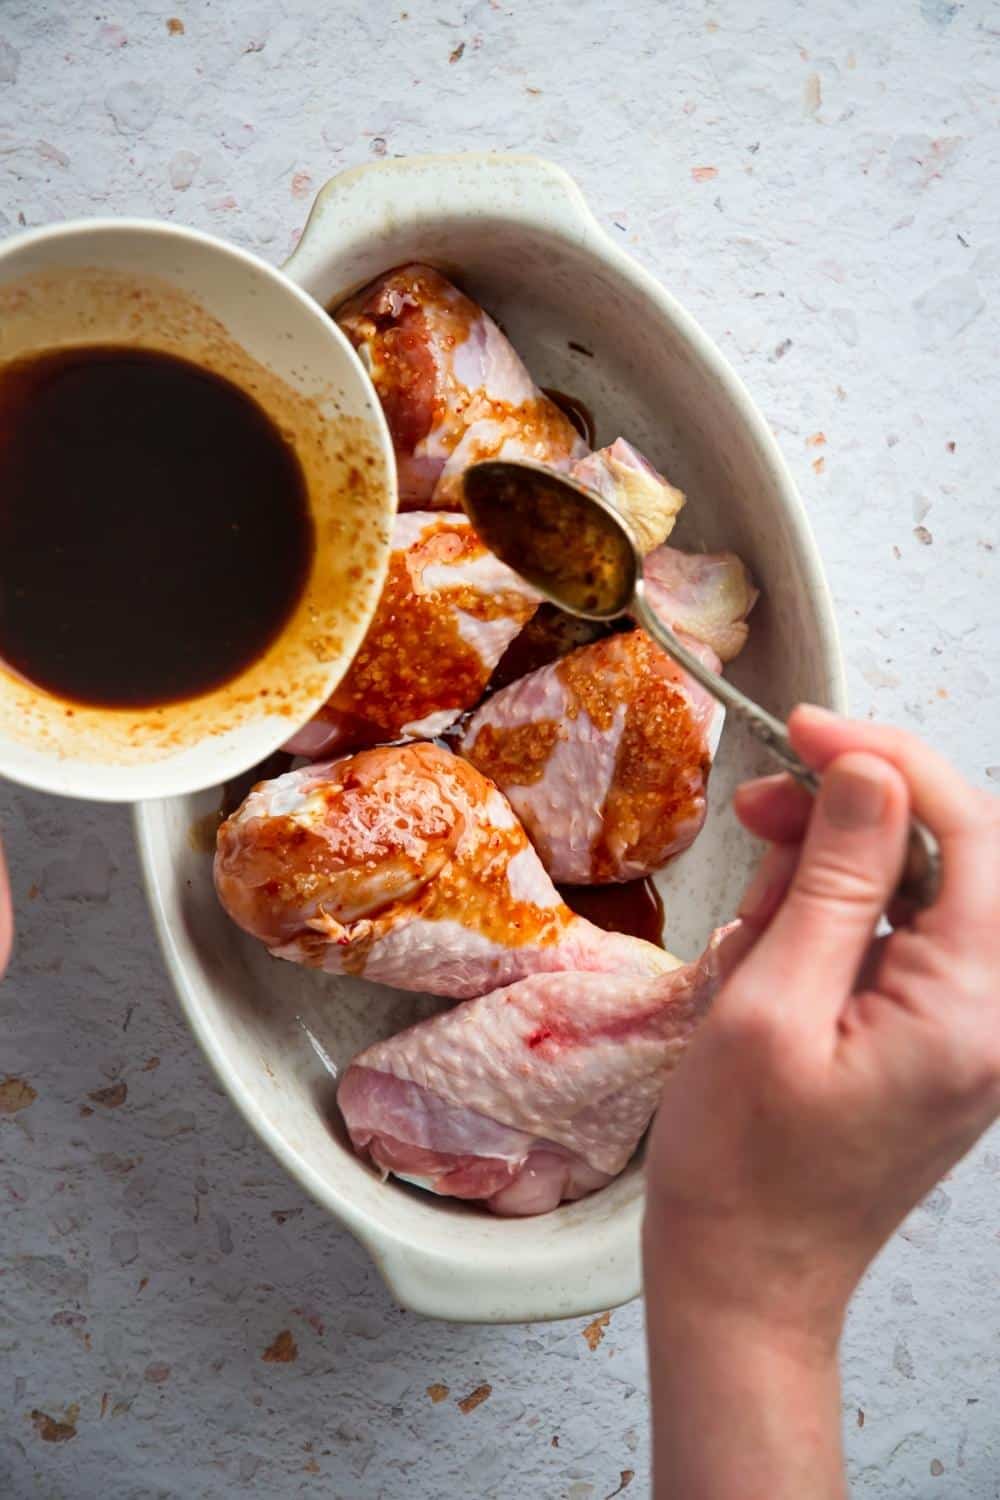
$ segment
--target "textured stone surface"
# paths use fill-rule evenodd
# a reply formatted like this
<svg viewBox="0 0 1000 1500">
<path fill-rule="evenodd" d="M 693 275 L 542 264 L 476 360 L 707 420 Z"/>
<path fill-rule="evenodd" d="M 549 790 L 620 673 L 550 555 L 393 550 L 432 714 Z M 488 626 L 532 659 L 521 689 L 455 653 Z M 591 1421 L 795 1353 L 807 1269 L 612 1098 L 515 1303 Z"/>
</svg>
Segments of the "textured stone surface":
<svg viewBox="0 0 1000 1500">
<path fill-rule="evenodd" d="M 1000 346 L 1000 19 L 991 0 L 909 0 L 881 9 L 845 1 L 637 0 L 614 19 L 594 0 L 414 0 L 360 5 L 314 0 L 80 6 L 9 0 L 0 9 L 0 232 L 82 214 L 129 213 L 172 218 L 223 234 L 277 261 L 295 244 L 313 193 L 333 171 L 377 156 L 462 147 L 539 150 L 570 167 L 611 232 L 685 301 L 741 371 L 779 437 L 810 509 L 838 606 L 855 710 L 919 728 L 983 783 L 1000 781 L 994 670 L 999 636 L 997 351 Z M 242 1126 L 181 1022 L 146 922 L 127 815 L 0 787 L 0 811 L 11 857 L 19 925 L 16 963 L 0 995 L 0 1495 L 122 1500 L 164 1496 L 537 1497 L 582 1500 L 649 1492 L 640 1307 L 625 1308 L 588 1334 L 585 1323 L 491 1330 L 423 1324 L 393 1307 L 363 1252 L 298 1191 Z M 845 1348 L 845 1416 L 855 1496 L 994 1500 L 1000 1493 L 1000 1145 L 994 1136 L 916 1211 L 871 1273 L 853 1310 Z"/>
</svg>

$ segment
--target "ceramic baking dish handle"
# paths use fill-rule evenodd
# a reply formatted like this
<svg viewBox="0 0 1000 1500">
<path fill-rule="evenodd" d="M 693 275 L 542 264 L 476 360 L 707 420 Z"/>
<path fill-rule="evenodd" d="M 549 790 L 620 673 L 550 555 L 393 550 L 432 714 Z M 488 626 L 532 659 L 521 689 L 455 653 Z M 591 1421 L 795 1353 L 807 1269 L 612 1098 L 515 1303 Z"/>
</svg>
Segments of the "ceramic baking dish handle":
<svg viewBox="0 0 1000 1500">
<path fill-rule="evenodd" d="M 401 1243 L 370 1224 L 353 1226 L 394 1298 L 403 1306 L 424 1317 L 475 1323 L 529 1322 L 586 1315 L 595 1310 L 615 1307 L 634 1299 L 640 1286 L 640 1237 L 641 1199 L 640 1195 L 625 1206 L 616 1230 L 609 1234 L 610 1223 L 600 1226 L 595 1237 L 582 1232 L 546 1252 L 533 1243 L 538 1226 L 527 1224 L 527 1244 L 513 1231 L 526 1252 L 519 1256 L 517 1241 L 500 1251 L 495 1242 L 483 1244 L 478 1256 L 450 1242 L 447 1233 L 448 1219 L 443 1217 L 440 1244 L 434 1248 Z"/>
<path fill-rule="evenodd" d="M 283 268 L 286 274 L 324 306 L 349 294 L 371 277 L 373 262 L 382 270 L 405 260 L 439 259 L 446 225 L 500 217 L 507 224 L 525 223 L 583 243 L 594 237 L 607 241 L 575 183 L 560 167 L 534 156 L 485 153 L 387 160 L 348 170 L 333 178 L 319 191 L 298 246 Z"/>
</svg>

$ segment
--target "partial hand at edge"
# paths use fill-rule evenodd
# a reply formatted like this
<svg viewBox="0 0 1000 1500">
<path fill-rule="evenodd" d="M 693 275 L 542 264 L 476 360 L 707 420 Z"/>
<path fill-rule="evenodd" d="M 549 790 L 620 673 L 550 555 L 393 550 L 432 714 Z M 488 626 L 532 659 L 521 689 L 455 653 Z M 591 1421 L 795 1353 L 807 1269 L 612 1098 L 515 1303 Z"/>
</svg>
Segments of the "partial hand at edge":
<svg viewBox="0 0 1000 1500">
<path fill-rule="evenodd" d="M 846 1304 L 863 1270 L 904 1216 L 1000 1112 L 1000 1012 L 995 977 L 1000 965 L 1000 802 L 970 787 L 954 769 L 917 740 L 899 731 L 801 707 L 788 720 L 793 746 L 824 779 L 815 802 L 785 776 L 741 787 L 735 809 L 746 827 L 772 844 L 740 911 L 758 939 L 726 983 L 666 1091 L 650 1142 L 644 1245 L 658 1496 L 835 1496 L 843 1494 L 835 1355 Z M 911 807 L 941 841 L 943 876 L 939 900 L 876 941 L 876 928 L 898 881 Z M 684 1434 L 699 1406 L 721 1437 L 712 1451 Z"/>
</svg>

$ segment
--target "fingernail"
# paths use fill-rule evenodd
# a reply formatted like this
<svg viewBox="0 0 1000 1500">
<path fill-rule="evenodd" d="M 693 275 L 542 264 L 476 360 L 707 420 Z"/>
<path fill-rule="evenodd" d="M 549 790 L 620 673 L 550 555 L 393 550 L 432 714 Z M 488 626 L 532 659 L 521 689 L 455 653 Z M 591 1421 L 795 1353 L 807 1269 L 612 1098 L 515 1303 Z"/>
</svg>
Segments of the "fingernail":
<svg viewBox="0 0 1000 1500">
<path fill-rule="evenodd" d="M 835 764 L 823 776 L 821 800 L 824 814 L 829 824 L 845 830 L 857 830 L 879 825 L 884 815 L 887 801 L 886 779 L 883 771 L 875 765 L 870 768 L 856 765 Z"/>
</svg>

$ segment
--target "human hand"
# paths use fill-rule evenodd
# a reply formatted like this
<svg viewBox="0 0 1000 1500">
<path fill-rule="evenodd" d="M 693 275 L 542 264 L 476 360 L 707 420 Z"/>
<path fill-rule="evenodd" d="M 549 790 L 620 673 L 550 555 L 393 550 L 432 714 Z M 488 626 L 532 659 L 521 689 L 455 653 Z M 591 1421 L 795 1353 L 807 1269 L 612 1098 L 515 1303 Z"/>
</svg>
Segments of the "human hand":
<svg viewBox="0 0 1000 1500">
<path fill-rule="evenodd" d="M 740 788 L 735 807 L 745 825 L 772 845 L 743 902 L 742 915 L 757 940 L 726 983 L 664 1095 L 650 1140 L 644 1260 L 653 1408 L 655 1495 L 706 1500 L 845 1500 L 837 1348 L 846 1302 L 868 1262 L 904 1215 L 972 1144 L 1000 1110 L 1000 824 L 997 802 L 969 787 L 944 761 L 906 734 L 800 707 L 788 721 L 793 746 L 824 778 L 816 801 L 787 777 L 769 777 Z M 901 874 L 911 806 L 940 840 L 944 875 L 936 904 L 881 940 L 874 933 Z"/>
<path fill-rule="evenodd" d="M 665 1094 L 649 1149 L 646 1266 L 665 1297 L 720 1310 L 776 1338 L 835 1348 L 846 1304 L 862 1271 L 898 1223 L 1000 1112 L 1000 802 L 971 787 L 942 759 L 906 733 L 802 707 L 788 721 L 793 746 L 808 764 L 825 775 L 816 801 L 784 775 L 749 783 L 736 796 L 736 811 L 747 828 L 773 844 L 744 900 L 742 915 L 761 936 L 727 983 Z M 940 839 L 944 875 L 937 902 L 882 940 L 873 937 L 901 872 L 910 807 Z"/>
</svg>

